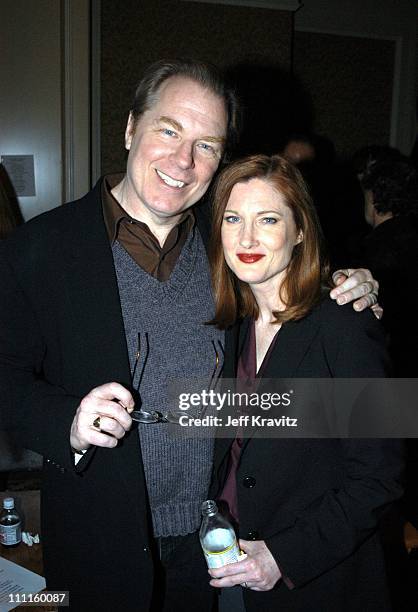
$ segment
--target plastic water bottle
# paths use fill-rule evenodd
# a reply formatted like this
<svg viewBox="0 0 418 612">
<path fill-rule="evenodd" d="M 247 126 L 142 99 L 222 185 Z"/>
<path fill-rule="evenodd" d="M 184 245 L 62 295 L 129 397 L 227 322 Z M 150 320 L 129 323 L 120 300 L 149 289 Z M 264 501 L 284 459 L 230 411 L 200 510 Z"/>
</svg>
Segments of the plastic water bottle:
<svg viewBox="0 0 418 612">
<path fill-rule="evenodd" d="M 17 546 L 21 541 L 21 519 L 14 507 L 14 499 L 10 497 L 3 500 L 3 510 L 0 516 L 0 542 L 5 546 Z"/>
<path fill-rule="evenodd" d="M 216 502 L 212 500 L 206 500 L 202 505 L 202 522 L 200 530 L 200 542 L 209 568 L 217 568 L 238 561 L 240 556 L 240 551 L 234 530 L 232 526 L 224 517 L 219 514 Z"/>
</svg>

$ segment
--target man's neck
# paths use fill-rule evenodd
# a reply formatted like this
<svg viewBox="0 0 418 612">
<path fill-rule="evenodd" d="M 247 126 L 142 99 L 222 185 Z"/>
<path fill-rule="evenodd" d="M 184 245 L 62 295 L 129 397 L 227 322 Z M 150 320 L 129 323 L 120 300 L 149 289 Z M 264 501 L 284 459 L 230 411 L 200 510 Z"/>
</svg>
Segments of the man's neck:
<svg viewBox="0 0 418 612">
<path fill-rule="evenodd" d="M 110 191 L 113 196 L 130 217 L 147 225 L 149 229 L 158 241 L 162 248 L 170 232 L 182 219 L 183 213 L 170 217 L 157 217 L 142 207 L 136 207 L 131 205 L 126 184 L 126 176 L 124 179 Z"/>
</svg>

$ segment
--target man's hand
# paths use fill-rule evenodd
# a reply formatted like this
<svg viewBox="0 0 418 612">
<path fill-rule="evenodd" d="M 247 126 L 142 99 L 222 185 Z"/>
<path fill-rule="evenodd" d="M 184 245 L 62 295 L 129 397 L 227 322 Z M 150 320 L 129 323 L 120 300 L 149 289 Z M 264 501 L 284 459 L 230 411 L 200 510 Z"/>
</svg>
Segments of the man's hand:
<svg viewBox="0 0 418 612">
<path fill-rule="evenodd" d="M 83 398 L 77 410 L 71 427 L 70 440 L 71 447 L 77 451 L 86 450 L 92 445 L 111 448 L 116 447 L 118 439 L 122 438 L 131 426 L 132 420 L 129 414 L 134 408 L 134 401 L 130 392 L 120 384 L 112 382 L 95 388 Z M 100 416 L 100 430 L 92 424 Z"/>
<path fill-rule="evenodd" d="M 223 566 L 223 567 L 209 570 L 209 574 L 213 577 L 210 582 L 211 586 L 219 588 L 229 587 L 240 584 L 255 591 L 266 591 L 271 590 L 281 577 L 281 573 L 273 556 L 264 541 L 253 541 L 239 540 L 240 548 L 247 554 L 247 558 L 241 561 Z"/>
<path fill-rule="evenodd" d="M 377 318 L 381 318 L 383 312 L 381 308 L 377 303 L 377 297 L 379 288 L 379 284 L 373 277 L 368 269 L 345 269 L 336 271 L 332 276 L 333 281 L 336 286 L 330 293 L 330 297 L 336 300 L 339 305 L 345 304 L 354 300 L 353 307 L 356 311 L 361 311 L 371 306 Z"/>
</svg>

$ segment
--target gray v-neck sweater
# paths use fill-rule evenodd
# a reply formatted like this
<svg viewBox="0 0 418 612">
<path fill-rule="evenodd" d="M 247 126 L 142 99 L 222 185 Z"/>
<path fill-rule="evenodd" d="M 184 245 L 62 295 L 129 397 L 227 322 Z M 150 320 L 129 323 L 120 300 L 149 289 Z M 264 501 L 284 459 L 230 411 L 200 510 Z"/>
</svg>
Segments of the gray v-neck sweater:
<svg viewBox="0 0 418 612">
<path fill-rule="evenodd" d="M 141 334 L 141 354 L 133 383 L 136 389 L 144 360 L 145 332 L 149 335 L 149 355 L 143 374 L 139 391 L 144 408 L 165 413 L 170 407 L 167 386 L 170 380 L 189 379 L 204 379 L 209 381 L 214 371 L 216 358 L 213 342 L 223 341 L 223 333 L 204 323 L 213 317 L 214 311 L 206 252 L 198 230 L 194 228 L 189 235 L 169 280 L 160 282 L 140 268 L 118 242 L 114 243 L 113 250 L 131 369 L 133 373 L 138 343 L 138 333 Z M 155 537 L 161 537 L 186 534 L 196 530 L 200 523 L 200 505 L 206 498 L 211 474 L 213 447 L 213 439 L 174 437 L 168 433 L 168 425 L 164 423 L 139 424 L 138 429 Z"/>
</svg>

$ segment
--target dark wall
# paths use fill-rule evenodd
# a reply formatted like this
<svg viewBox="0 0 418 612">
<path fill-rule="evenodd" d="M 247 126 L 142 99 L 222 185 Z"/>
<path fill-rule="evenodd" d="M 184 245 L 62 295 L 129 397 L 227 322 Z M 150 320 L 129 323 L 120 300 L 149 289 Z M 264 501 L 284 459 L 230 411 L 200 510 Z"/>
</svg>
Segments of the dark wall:
<svg viewBox="0 0 418 612">
<path fill-rule="evenodd" d="M 124 131 L 134 90 L 145 66 L 160 58 L 186 56 L 212 62 L 224 68 L 228 68 L 239 81 L 241 94 L 248 108 L 246 121 L 247 131 L 244 137 L 242 153 L 253 150 L 270 150 L 280 137 L 281 128 L 286 124 L 289 105 L 288 83 L 291 59 L 292 17 L 290 12 L 244 7 L 185 2 L 178 0 L 125 0 L 121 2 L 102 0 L 101 7 L 101 140 L 102 172 L 113 172 L 125 168 Z M 258 105 L 257 113 L 252 109 Z"/>
<path fill-rule="evenodd" d="M 296 31 L 295 35 L 294 54 L 294 71 L 305 89 L 309 92 L 312 104 L 312 119 L 314 130 L 318 133 L 331 139 L 334 143 L 338 153 L 342 156 L 350 156 L 356 149 L 369 144 L 389 144 L 395 52 L 395 42 L 390 40 L 375 39 Z"/>
</svg>

